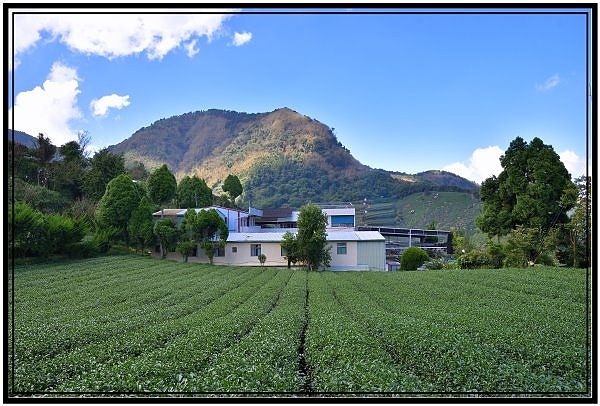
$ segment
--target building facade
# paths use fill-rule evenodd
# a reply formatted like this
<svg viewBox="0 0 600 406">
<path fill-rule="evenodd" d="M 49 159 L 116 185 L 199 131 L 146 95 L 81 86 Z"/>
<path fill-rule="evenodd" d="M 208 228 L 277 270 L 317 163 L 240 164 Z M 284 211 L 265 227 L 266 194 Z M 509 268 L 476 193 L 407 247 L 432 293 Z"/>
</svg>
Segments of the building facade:
<svg viewBox="0 0 600 406">
<path fill-rule="evenodd" d="M 195 210 L 215 209 L 228 225 L 229 235 L 224 248 L 218 248 L 213 260 L 213 264 L 247 266 L 261 266 L 258 256 L 263 253 L 266 257 L 265 266 L 284 267 L 288 265 L 281 243 L 285 232 L 297 233 L 297 221 L 299 212 L 291 209 L 279 209 L 263 210 L 251 208 L 247 211 L 214 206 Z M 386 270 L 385 238 L 377 231 L 355 231 L 355 210 L 349 202 L 339 204 L 319 204 L 327 218 L 327 242 L 331 255 L 330 270 Z M 172 218 L 179 227 L 187 209 L 167 209 L 153 214 L 155 218 Z M 193 255 L 187 258 L 189 262 L 209 263 L 209 259 L 198 246 Z M 180 254 L 170 251 L 168 258 L 181 258 Z"/>
</svg>

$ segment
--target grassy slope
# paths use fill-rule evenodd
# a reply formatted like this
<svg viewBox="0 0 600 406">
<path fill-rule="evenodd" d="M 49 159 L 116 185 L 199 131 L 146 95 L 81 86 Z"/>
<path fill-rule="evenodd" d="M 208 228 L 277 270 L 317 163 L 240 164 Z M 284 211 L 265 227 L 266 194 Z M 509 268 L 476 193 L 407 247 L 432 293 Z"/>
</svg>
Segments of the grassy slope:
<svg viewBox="0 0 600 406">
<path fill-rule="evenodd" d="M 335 391 L 339 390 L 413 392 L 556 392 L 561 395 L 582 396 L 586 390 L 586 270 L 556 268 L 378 273 L 368 272 L 306 274 L 302 271 L 196 265 L 131 256 L 117 256 L 45 265 L 18 266 L 14 273 L 15 325 L 9 327 L 10 339 L 14 330 L 16 357 L 14 385 L 20 391 L 179 391 L 250 391 L 259 388 L 269 391 Z M 307 377 L 298 373 L 299 352 L 307 356 Z M 235 368 L 238 379 L 229 374 Z M 9 299 L 13 297 L 9 280 Z"/>
<path fill-rule="evenodd" d="M 455 192 L 426 192 L 412 194 L 395 202 L 373 203 L 368 205 L 366 217 L 363 213 L 363 202 L 356 202 L 357 224 L 362 226 L 365 222 L 373 226 L 394 226 L 416 228 L 427 228 L 434 221 L 437 229 L 448 230 L 452 228 L 456 228 L 464 230 L 472 235 L 476 230 L 474 219 L 481 211 L 482 203 L 478 198 L 469 193 Z"/>
</svg>

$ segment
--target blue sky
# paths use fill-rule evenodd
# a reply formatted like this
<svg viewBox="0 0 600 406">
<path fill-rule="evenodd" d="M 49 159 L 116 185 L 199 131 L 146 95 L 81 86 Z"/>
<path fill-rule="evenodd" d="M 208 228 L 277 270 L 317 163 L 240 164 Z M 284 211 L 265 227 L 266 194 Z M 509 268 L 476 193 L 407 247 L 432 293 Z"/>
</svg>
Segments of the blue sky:
<svg viewBox="0 0 600 406">
<path fill-rule="evenodd" d="M 585 173 L 586 159 L 587 33 L 585 9 L 535 9 L 524 15 L 525 9 L 438 9 L 385 9 L 377 9 L 377 14 L 365 14 L 366 9 L 332 9 L 333 14 L 314 13 L 306 8 L 299 14 L 289 14 L 289 9 L 210 10 L 211 15 L 194 8 L 192 13 L 174 14 L 164 7 L 160 14 L 120 13 L 110 8 L 100 10 L 105 13 L 59 14 L 73 9 L 53 9 L 14 14 L 14 60 L 9 63 L 15 87 L 9 89 L 9 121 L 14 113 L 14 128 L 35 135 L 43 131 L 57 146 L 77 138 L 77 131 L 87 130 L 95 149 L 120 142 L 154 121 L 183 113 L 214 108 L 254 113 L 288 107 L 334 128 L 338 139 L 359 161 L 374 168 L 410 173 L 434 169 L 448 170 L 477 182 L 501 171 L 498 158 L 517 135 L 528 141 L 538 136 L 558 152 L 574 178 Z M 583 14 L 554 13 L 542 15 L 541 11 L 579 11 Z M 276 14 L 250 14 L 246 11 L 276 11 Z M 461 11 L 482 11 L 475 14 L 457 13 Z"/>
</svg>

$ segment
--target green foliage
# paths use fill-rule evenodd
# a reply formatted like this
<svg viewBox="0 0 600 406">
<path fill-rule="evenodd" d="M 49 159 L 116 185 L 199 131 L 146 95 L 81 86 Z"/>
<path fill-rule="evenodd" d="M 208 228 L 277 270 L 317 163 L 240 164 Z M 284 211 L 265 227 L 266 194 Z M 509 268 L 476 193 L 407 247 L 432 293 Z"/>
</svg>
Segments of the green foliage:
<svg viewBox="0 0 600 406">
<path fill-rule="evenodd" d="M 138 161 L 132 162 L 126 162 L 125 167 L 127 174 L 133 179 L 139 181 L 145 181 L 149 178 L 149 173 L 145 166 L 142 162 Z"/>
<path fill-rule="evenodd" d="M 109 182 L 106 188 L 106 191 L 98 203 L 95 214 L 98 226 L 103 227 L 110 226 L 116 228 L 123 237 L 126 244 L 128 245 L 129 241 L 128 223 L 133 212 L 138 206 L 142 197 L 139 190 L 129 176 L 125 174 L 121 174 Z"/>
<path fill-rule="evenodd" d="M 37 180 L 39 165 L 34 148 L 30 148 L 20 143 L 16 142 L 14 143 L 9 140 L 8 147 L 8 168 L 12 168 L 12 172 L 8 171 L 11 176 L 15 178 L 19 178 L 26 182 L 34 183 L 38 183 Z"/>
<path fill-rule="evenodd" d="M 500 160 L 503 170 L 498 176 L 487 179 L 481 184 L 480 195 L 484 205 L 483 211 L 476 221 L 479 228 L 490 236 L 499 236 L 506 235 L 519 226 L 527 228 L 537 228 L 544 232 L 556 226 L 568 222 L 567 212 L 575 205 L 576 189 L 564 165 L 551 146 L 545 144 L 538 138 L 534 138 L 529 145 L 520 137 L 516 137 Z"/>
<path fill-rule="evenodd" d="M 506 246 L 502 244 L 493 242 L 492 240 L 488 240 L 484 247 L 476 248 L 471 247 L 463 253 L 460 253 L 457 259 L 457 263 L 461 269 L 493 268 L 494 269 L 503 268 L 506 256 Z"/>
<path fill-rule="evenodd" d="M 90 169 L 83 176 L 83 181 L 82 188 L 85 196 L 95 201 L 99 201 L 105 193 L 107 185 L 111 180 L 120 175 L 126 173 L 124 166 L 124 158 L 120 155 L 116 155 L 109 152 L 108 149 L 102 149 L 95 154 L 91 160 Z"/>
<path fill-rule="evenodd" d="M 39 133 L 37 141 L 37 146 L 36 153 L 38 160 L 39 164 L 38 177 L 38 184 L 48 187 L 51 175 L 50 170 L 50 163 L 56 152 L 57 148 L 54 146 L 49 138 L 43 135 L 45 134 Z"/>
<path fill-rule="evenodd" d="M 161 258 L 166 258 L 167 253 L 169 249 L 173 248 L 177 241 L 178 235 L 178 231 L 175 224 L 172 219 L 168 218 L 169 219 L 162 219 L 155 222 L 153 232 L 159 243 L 160 247 L 160 254 Z"/>
<path fill-rule="evenodd" d="M 227 225 L 223 219 L 215 209 L 200 210 L 197 212 L 192 209 L 187 209 L 182 225 L 182 229 L 190 235 L 190 237 L 198 242 L 208 240 L 220 239 L 222 241 L 226 241 L 228 236 L 228 229 Z"/>
<path fill-rule="evenodd" d="M 588 378 L 593 375 L 589 342 L 589 316 L 585 270 L 541 267 L 522 269 L 427 272 L 312 272 L 254 267 L 213 267 L 132 256 L 124 256 L 16 267 L 14 274 L 14 304 L 15 318 L 7 317 L 8 342 L 20 362 L 7 364 L 8 393 L 72 393 L 76 396 L 120 393 L 147 398 L 146 393 L 229 393 L 262 392 L 269 395 L 311 396 L 326 392 L 340 392 L 340 396 L 405 394 L 425 397 L 434 393 L 463 397 L 469 392 L 478 399 L 527 396 L 573 399 L 592 396 Z"/>
<path fill-rule="evenodd" d="M 194 241 L 189 240 L 185 240 L 177 243 L 176 247 L 176 251 L 180 253 L 183 257 L 184 258 L 184 262 L 188 262 L 188 257 L 192 254 L 197 245 Z"/>
<path fill-rule="evenodd" d="M 489 258 L 487 254 L 484 249 L 474 249 L 470 251 L 462 254 L 456 259 L 461 269 L 477 269 L 486 267 L 489 262 Z"/>
<path fill-rule="evenodd" d="M 262 253 L 258 255 L 258 259 L 262 267 L 263 265 L 264 267 L 265 261 L 266 263 L 267 258 L 265 254 Z"/>
<path fill-rule="evenodd" d="M 69 215 L 81 222 L 89 229 L 92 230 L 95 224 L 94 219 L 95 214 L 96 206 L 95 202 L 85 197 L 74 200 L 68 210 Z"/>
<path fill-rule="evenodd" d="M 468 234 L 464 230 L 458 229 L 452 229 L 452 246 L 454 254 L 461 254 L 472 250 L 475 248 Z"/>
<path fill-rule="evenodd" d="M 148 195 L 151 201 L 152 202 L 162 207 L 169 202 L 176 196 L 177 184 L 175 177 L 171 172 L 166 165 L 162 165 L 151 173 L 148 180 Z"/>
<path fill-rule="evenodd" d="M 229 174 L 223 183 L 222 190 L 228 194 L 232 202 L 233 203 L 237 197 L 241 195 L 243 190 L 242 185 L 238 177 L 234 175 Z"/>
<path fill-rule="evenodd" d="M 60 212 L 64 210 L 68 207 L 69 203 L 68 199 L 60 193 L 42 186 L 28 183 L 18 178 L 8 178 L 8 192 L 9 200 L 12 196 L 13 191 L 14 193 L 14 200 L 25 202 L 33 208 L 45 213 L 56 212 Z"/>
<path fill-rule="evenodd" d="M 136 248 L 142 252 L 153 243 L 153 220 L 152 215 L 153 211 L 153 207 L 145 195 L 140 201 L 138 205 L 131 213 L 127 226 L 130 239 L 134 242 Z"/>
<path fill-rule="evenodd" d="M 197 212 L 192 209 L 188 209 L 184 217 L 182 224 L 182 230 L 186 237 L 198 244 L 202 248 L 212 264 L 215 253 L 215 239 L 223 248 L 229 233 L 227 225 L 223 219 L 215 209 L 200 210 Z"/>
<path fill-rule="evenodd" d="M 98 245 L 97 240 L 93 239 L 85 240 L 71 245 L 67 252 L 68 257 L 72 259 L 81 259 L 95 257 L 100 253 L 100 249 Z"/>
<path fill-rule="evenodd" d="M 13 254 L 15 257 L 38 256 L 44 256 L 48 253 L 45 248 L 46 236 L 46 232 L 43 213 L 32 208 L 26 203 L 20 202 L 16 202 L 8 207 L 8 234 L 12 239 Z"/>
<path fill-rule="evenodd" d="M 210 206 L 212 202 L 212 190 L 207 185 L 205 181 L 194 175 L 193 177 L 185 176 L 179 183 L 177 187 L 177 192 L 178 208 L 201 208 Z"/>
<path fill-rule="evenodd" d="M 505 266 L 512 267 L 525 267 L 532 264 L 539 263 L 549 265 L 553 264 L 552 254 L 556 245 L 556 230 L 553 230 L 549 233 L 544 233 L 538 229 L 518 226 L 509 234 L 505 248 L 506 257 L 505 260 Z"/>
<path fill-rule="evenodd" d="M 120 230 L 116 227 L 108 225 L 97 226 L 97 224 L 95 233 L 93 239 L 93 243 L 97 248 L 99 252 L 104 254 L 108 252 L 113 244 L 120 234 Z"/>
<path fill-rule="evenodd" d="M 491 240 L 488 240 L 486 247 L 486 251 L 488 258 L 487 265 L 491 268 L 496 268 L 494 269 L 502 268 L 506 257 L 505 246 L 499 243 L 495 243 Z"/>
<path fill-rule="evenodd" d="M 71 141 L 59 147 L 58 150 L 62 158 L 59 162 L 55 163 L 53 169 L 54 175 L 53 184 L 53 188 L 59 191 L 70 200 L 81 198 L 83 193 L 83 178 L 89 161 L 85 157 L 83 149 L 77 141 Z"/>
<path fill-rule="evenodd" d="M 445 269 L 447 265 L 447 263 L 444 258 L 433 258 L 426 261 L 421 265 L 425 267 L 429 270 L 438 270 Z"/>
<path fill-rule="evenodd" d="M 60 214 L 45 214 L 30 207 L 27 203 L 16 202 L 9 207 L 9 218 L 8 233 L 12 240 L 13 254 L 17 257 L 39 256 L 44 257 L 54 254 L 67 254 L 70 247 L 82 239 L 86 230 L 85 225 L 81 222 L 66 215 Z"/>
<path fill-rule="evenodd" d="M 413 271 L 423 265 L 426 260 L 430 259 L 426 251 L 418 247 L 413 246 L 406 249 L 402 254 L 400 262 L 400 270 L 405 271 Z"/>
<path fill-rule="evenodd" d="M 579 191 L 575 207 L 569 221 L 565 226 L 567 235 L 565 239 L 564 247 L 562 256 L 563 262 L 576 267 L 584 268 L 590 266 L 591 262 L 591 251 L 592 239 L 591 235 L 592 225 L 591 212 L 592 214 L 591 187 L 591 177 L 581 177 L 574 180 Z"/>
<path fill-rule="evenodd" d="M 45 220 L 45 226 L 47 231 L 46 249 L 51 253 L 66 253 L 72 244 L 78 243 L 85 235 L 86 229 L 83 223 L 73 219 L 67 215 L 57 214 L 47 214 Z"/>
<path fill-rule="evenodd" d="M 281 247 L 285 252 L 285 257 L 288 262 L 288 268 L 290 268 L 292 264 L 296 264 L 299 260 L 298 243 L 295 234 L 290 232 L 286 232 L 283 236 L 281 243 L 280 242 Z"/>
<path fill-rule="evenodd" d="M 331 260 L 330 247 L 327 246 L 326 235 L 327 217 L 319 206 L 308 204 L 301 207 L 297 220 L 298 232 L 296 238 L 296 244 L 297 250 L 295 253 L 297 260 L 305 263 L 309 270 L 318 270 L 322 267 L 328 267 Z"/>
</svg>

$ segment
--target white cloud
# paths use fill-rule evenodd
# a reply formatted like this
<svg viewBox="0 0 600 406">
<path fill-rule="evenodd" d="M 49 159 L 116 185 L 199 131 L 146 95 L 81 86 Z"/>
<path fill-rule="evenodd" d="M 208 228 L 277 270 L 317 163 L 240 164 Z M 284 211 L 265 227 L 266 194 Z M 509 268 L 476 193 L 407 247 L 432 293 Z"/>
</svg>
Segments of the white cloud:
<svg viewBox="0 0 600 406">
<path fill-rule="evenodd" d="M 252 39 L 252 33 L 250 32 L 245 32 L 241 33 L 235 32 L 234 34 L 233 41 L 233 45 L 237 46 L 241 46 L 247 43 L 248 42 Z"/>
<path fill-rule="evenodd" d="M 536 89 L 539 91 L 546 91 L 551 89 L 557 86 L 560 82 L 560 78 L 558 74 L 551 75 L 544 83 L 540 84 L 536 84 Z"/>
<path fill-rule="evenodd" d="M 587 163 L 585 158 L 581 158 L 574 152 L 570 150 L 565 150 L 559 154 L 560 158 L 568 172 L 571 174 L 571 179 L 573 180 L 578 177 L 582 176 L 586 174 L 586 169 Z"/>
<path fill-rule="evenodd" d="M 73 50 L 86 54 L 103 56 L 110 59 L 145 52 L 149 59 L 160 59 L 179 46 L 186 46 L 188 55 L 192 56 L 197 53 L 194 40 L 204 36 L 210 41 L 219 31 L 224 21 L 231 16 L 224 14 L 52 14 L 15 14 L 14 35 L 15 46 L 14 51 L 17 64 L 20 55 L 33 47 L 45 36 L 48 41 L 57 40 L 66 44 Z"/>
<path fill-rule="evenodd" d="M 197 45 L 197 40 L 195 39 L 190 42 L 184 45 L 185 50 L 186 49 L 188 57 L 192 57 L 198 53 L 199 53 L 199 50 L 196 45 Z"/>
<path fill-rule="evenodd" d="M 67 142 L 77 139 L 77 132 L 68 127 L 71 120 L 81 118 L 82 114 L 77 106 L 77 98 L 80 92 L 79 87 L 79 80 L 76 70 L 60 63 L 56 62 L 52 67 L 47 79 L 42 86 L 37 86 L 31 90 L 22 92 L 16 95 L 13 108 L 9 109 L 9 128 L 25 132 L 33 136 L 43 133 L 52 140 L 55 145 L 60 146 Z M 14 124 L 12 120 L 14 112 Z"/>
<path fill-rule="evenodd" d="M 450 172 L 480 184 L 486 179 L 494 175 L 498 175 L 502 170 L 499 158 L 505 153 L 499 146 L 489 146 L 484 148 L 477 148 L 472 154 L 467 165 L 461 162 L 457 162 L 444 166 L 442 170 Z"/>
<path fill-rule="evenodd" d="M 113 93 L 113 94 L 101 97 L 100 99 L 95 99 L 91 101 L 90 106 L 93 116 L 103 116 L 107 114 L 109 108 L 115 108 L 120 110 L 130 104 L 129 99 L 129 95 L 121 96 Z"/>
</svg>

